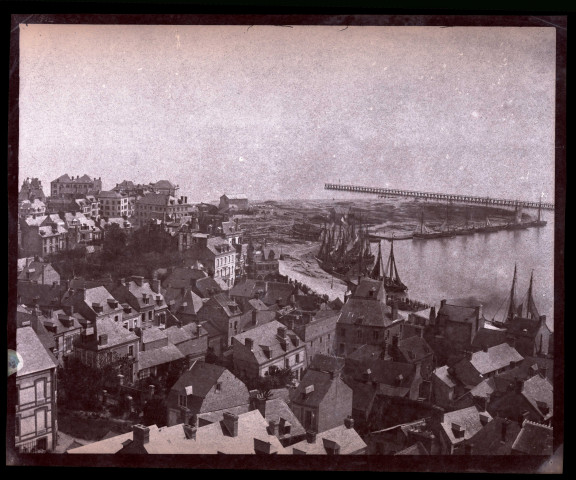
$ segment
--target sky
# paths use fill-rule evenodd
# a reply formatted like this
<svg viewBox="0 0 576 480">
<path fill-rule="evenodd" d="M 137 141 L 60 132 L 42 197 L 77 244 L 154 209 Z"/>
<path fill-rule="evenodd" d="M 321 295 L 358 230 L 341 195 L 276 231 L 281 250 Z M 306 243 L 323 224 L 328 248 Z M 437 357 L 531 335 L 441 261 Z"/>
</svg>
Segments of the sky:
<svg viewBox="0 0 576 480">
<path fill-rule="evenodd" d="M 39 177 L 48 195 L 50 181 L 63 174 L 101 177 L 106 190 L 125 179 L 144 184 L 166 178 L 180 185 L 180 193 L 195 201 L 211 201 L 226 193 L 244 193 L 260 200 L 293 198 L 318 199 L 347 196 L 323 190 L 326 182 L 531 200 L 554 201 L 555 29 L 544 27 L 383 27 L 295 26 L 291 28 L 268 26 L 29 25 L 20 25 L 20 109 L 19 184 L 25 177 Z"/>
</svg>

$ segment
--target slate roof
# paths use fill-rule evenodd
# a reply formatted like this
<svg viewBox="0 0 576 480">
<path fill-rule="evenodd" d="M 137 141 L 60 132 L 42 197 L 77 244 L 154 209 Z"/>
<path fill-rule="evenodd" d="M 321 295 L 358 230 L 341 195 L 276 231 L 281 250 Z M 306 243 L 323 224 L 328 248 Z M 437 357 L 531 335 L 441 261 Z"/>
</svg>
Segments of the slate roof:
<svg viewBox="0 0 576 480">
<path fill-rule="evenodd" d="M 323 372 L 338 372 L 343 370 L 345 362 L 345 358 L 328 355 L 320 354 L 316 354 L 309 365 L 309 369 L 318 371 Z"/>
<path fill-rule="evenodd" d="M 146 328 L 142 330 L 142 334 L 141 339 L 144 344 L 154 342 L 160 340 L 166 339 L 168 338 L 165 332 L 157 327 L 153 326 L 153 327 Z"/>
<path fill-rule="evenodd" d="M 171 390 L 182 390 L 191 385 L 193 388 L 193 396 L 205 397 L 211 388 L 216 384 L 218 380 L 226 370 L 226 368 L 218 365 L 198 361 L 194 363 L 190 369 L 183 373 L 172 387 Z"/>
<path fill-rule="evenodd" d="M 337 381 L 342 382 L 341 379 L 332 378 L 329 373 L 308 369 L 297 387 L 291 394 L 291 402 L 300 405 L 305 405 L 309 407 L 318 407 L 322 402 L 333 383 Z M 306 389 L 311 386 L 313 386 L 313 391 L 307 394 Z"/>
<path fill-rule="evenodd" d="M 139 352 L 139 358 L 138 367 L 140 371 L 149 368 L 185 358 L 178 348 L 171 343 L 166 346 L 149 350 Z"/>
<path fill-rule="evenodd" d="M 32 282 L 35 281 L 41 281 L 43 271 L 50 270 L 54 271 L 51 264 L 42 262 L 33 261 L 26 265 L 18 275 L 18 280 L 27 280 Z"/>
<path fill-rule="evenodd" d="M 498 370 L 499 369 L 510 366 L 511 362 L 520 362 L 524 358 L 512 347 L 506 343 L 488 348 L 486 352 L 481 350 L 473 353 L 471 360 L 464 359 L 454 365 L 455 375 L 464 385 L 476 385 L 482 381 L 482 376 Z"/>
<path fill-rule="evenodd" d="M 174 302 L 170 308 L 173 314 L 177 315 L 179 314 L 196 315 L 201 308 L 203 307 L 204 303 L 201 298 L 189 288 L 188 286 L 182 294 L 182 289 L 172 288 L 166 289 L 164 292 L 164 296 L 167 303 Z"/>
<path fill-rule="evenodd" d="M 94 350 L 103 350 L 126 343 L 136 341 L 139 339 L 135 333 L 131 332 L 119 324 L 108 318 L 98 318 L 96 321 L 95 330 L 98 336 L 105 334 L 107 337 L 107 343 L 103 345 L 99 345 L 97 336 L 94 335 L 87 340 L 86 343 L 79 344 L 84 348 Z"/>
<path fill-rule="evenodd" d="M 253 310 L 264 311 L 268 310 L 268 306 L 265 304 L 259 299 L 250 299 L 247 303 L 251 306 Z"/>
<path fill-rule="evenodd" d="M 39 297 L 38 304 L 40 306 L 45 306 L 52 305 L 56 306 L 60 305 L 60 301 L 66 290 L 65 285 L 53 285 L 39 284 L 22 281 L 18 281 L 17 286 L 17 294 L 20 298 L 20 303 L 27 305 L 32 305 L 34 297 Z"/>
<path fill-rule="evenodd" d="M 253 339 L 253 354 L 259 365 L 267 362 L 271 359 L 277 358 L 283 356 L 290 351 L 302 348 L 304 344 L 299 342 L 298 346 L 294 346 L 294 338 L 296 335 L 290 330 L 286 328 L 287 350 L 283 349 L 277 336 L 277 331 L 279 327 L 286 327 L 276 320 L 270 322 L 256 327 L 246 332 L 231 337 L 243 345 L 247 337 Z M 270 352 L 270 358 L 265 354 L 263 346 L 268 347 Z"/>
<path fill-rule="evenodd" d="M 508 334 L 513 335 L 516 337 L 520 337 L 535 338 L 538 332 L 540 325 L 539 319 L 530 319 L 518 317 L 515 317 L 508 322 Z"/>
<path fill-rule="evenodd" d="M 121 310 L 120 303 L 112 294 L 108 289 L 103 286 L 97 286 L 99 287 L 86 288 L 84 292 L 76 291 L 73 294 L 71 291 L 67 291 L 62 298 L 62 304 L 78 306 L 83 304 L 95 314 L 93 315 L 104 315 L 113 313 Z M 99 303 L 102 307 L 102 312 L 97 314 L 93 308 L 93 303 Z M 113 299 L 119 303 L 117 308 L 112 307 L 108 301 L 108 299 Z"/>
<path fill-rule="evenodd" d="M 125 198 L 125 196 L 116 191 L 112 190 L 108 191 L 102 191 L 97 194 L 98 198 Z"/>
<path fill-rule="evenodd" d="M 440 425 L 449 440 L 453 445 L 469 439 L 474 436 L 477 432 L 481 430 L 483 426 L 480 420 L 480 413 L 476 407 L 472 406 L 467 408 L 445 413 L 443 422 Z M 464 436 L 461 438 L 456 438 L 451 425 L 456 424 L 464 429 Z M 481 412 L 488 416 L 490 422 L 492 418 L 488 412 Z"/>
<path fill-rule="evenodd" d="M 476 319 L 476 312 L 474 307 L 462 306 L 445 303 L 438 311 L 438 316 L 442 315 L 446 315 L 450 321 L 462 323 L 467 323 L 472 321 Z"/>
<path fill-rule="evenodd" d="M 395 455 L 431 455 L 421 442 L 417 442 L 417 443 L 395 453 Z"/>
<path fill-rule="evenodd" d="M 350 298 L 344 305 L 341 310 L 338 323 L 352 325 L 358 324 L 371 326 L 388 327 L 393 323 L 391 316 L 391 308 L 383 303 L 379 301 L 357 298 Z M 399 317 L 396 321 L 400 320 L 403 317 Z"/>
<path fill-rule="evenodd" d="M 412 364 L 397 362 L 389 360 L 376 360 L 370 364 L 371 375 L 370 376 L 370 380 L 382 385 L 386 385 L 398 389 L 410 388 L 414 379 L 416 370 L 416 366 Z M 402 375 L 402 379 L 399 383 L 397 379 Z"/>
<path fill-rule="evenodd" d="M 173 201 L 175 206 L 177 203 L 177 199 L 173 196 L 167 194 L 147 193 L 147 194 L 137 199 L 136 202 L 137 205 L 151 205 L 166 206 L 170 205 L 170 201 Z"/>
<path fill-rule="evenodd" d="M 353 394 L 352 409 L 368 413 L 371 409 L 374 401 L 378 393 L 377 385 L 354 380 L 347 380 L 346 383 L 352 388 Z"/>
<path fill-rule="evenodd" d="M 546 379 L 539 376 L 541 375 L 535 375 L 524 382 L 522 390 L 522 394 L 528 401 L 542 416 L 546 420 L 553 416 L 553 405 L 554 401 L 553 396 L 553 385 Z M 548 406 L 548 412 L 542 411 L 541 404 Z"/>
<path fill-rule="evenodd" d="M 291 425 L 291 430 L 289 434 L 279 434 L 280 439 L 297 437 L 306 434 L 305 430 L 286 402 L 286 401 L 280 398 L 266 400 L 265 413 L 265 419 L 270 422 L 271 421 L 279 422 L 281 418 L 290 423 Z"/>
<path fill-rule="evenodd" d="M 362 278 L 359 284 L 354 291 L 352 298 L 376 298 L 381 292 L 384 288 L 382 281 L 370 279 L 371 278 Z"/>
<path fill-rule="evenodd" d="M 418 336 L 414 336 L 398 341 L 398 348 L 407 362 L 416 362 L 425 358 L 433 353 L 430 347 L 427 343 L 425 339 Z"/>
<path fill-rule="evenodd" d="M 472 455 L 510 455 L 512 446 L 520 430 L 520 427 L 517 422 L 513 422 L 501 417 L 495 417 L 488 423 L 479 430 L 476 434 L 471 437 L 467 443 L 473 445 Z M 503 442 L 502 439 L 503 423 L 506 423 L 505 429 L 506 433 Z"/>
<path fill-rule="evenodd" d="M 118 285 L 111 289 L 112 294 L 120 301 L 129 303 L 131 306 L 139 311 L 153 305 L 156 306 L 156 297 L 160 296 L 162 303 L 160 306 L 164 306 L 164 296 L 160 293 L 155 292 L 151 287 L 150 282 L 144 279 L 142 281 L 142 285 L 140 285 L 133 279 L 128 279 L 124 285 Z M 145 303 L 143 299 L 143 294 L 148 295 L 148 303 Z"/>
<path fill-rule="evenodd" d="M 483 327 L 478 330 L 474 336 L 472 343 L 472 347 L 476 349 L 481 349 L 485 347 L 492 347 L 506 342 L 506 330 L 504 329 L 487 328 Z"/>
<path fill-rule="evenodd" d="M 22 328 L 17 328 L 16 333 L 16 350 L 22 358 L 23 367 L 16 373 L 17 378 L 26 375 L 52 369 L 57 367 L 57 363 L 53 356 L 44 346 L 30 325 Z"/>
<path fill-rule="evenodd" d="M 163 282 L 163 286 L 166 288 L 174 288 L 176 289 L 184 287 L 188 287 L 194 284 L 199 279 L 208 277 L 204 271 L 196 269 L 176 267 L 167 277 Z"/>
<path fill-rule="evenodd" d="M 192 288 L 199 296 L 203 298 L 207 298 L 215 294 L 224 292 L 221 286 L 213 277 L 207 277 L 196 280 L 195 284 Z"/>
<path fill-rule="evenodd" d="M 132 440 L 133 436 L 133 432 L 129 432 L 118 435 L 113 435 L 93 443 L 89 443 L 83 446 L 76 448 L 72 448 L 66 451 L 69 454 L 114 454 L 121 450 L 126 441 Z M 147 426 L 150 430 L 150 435 L 152 438 L 159 429 L 156 425 Z"/>
<path fill-rule="evenodd" d="M 345 424 L 317 434 L 315 443 L 309 443 L 305 440 L 290 446 L 292 453 L 297 454 L 320 455 L 324 455 L 328 453 L 326 448 L 332 442 L 336 443 L 340 448 L 340 454 L 352 454 L 366 448 L 366 444 L 358 434 L 354 428 L 347 428 Z"/>
<path fill-rule="evenodd" d="M 529 455 L 552 455 L 553 451 L 553 428 L 547 426 L 526 420 L 525 420 L 519 434 L 518 435 L 512 446 L 513 451 Z"/>
<path fill-rule="evenodd" d="M 446 365 L 439 367 L 434 370 L 433 374 L 446 385 L 450 388 L 455 388 L 456 384 L 453 377 L 448 374 L 448 367 L 449 366 Z"/>
</svg>

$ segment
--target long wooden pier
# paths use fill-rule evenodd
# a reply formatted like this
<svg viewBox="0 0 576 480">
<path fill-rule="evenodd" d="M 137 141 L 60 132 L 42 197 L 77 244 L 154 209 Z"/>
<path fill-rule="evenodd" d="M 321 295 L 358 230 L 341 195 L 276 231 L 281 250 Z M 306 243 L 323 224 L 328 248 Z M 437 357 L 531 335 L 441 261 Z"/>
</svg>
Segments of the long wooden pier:
<svg viewBox="0 0 576 480">
<path fill-rule="evenodd" d="M 532 209 L 554 210 L 554 204 L 547 202 L 539 202 L 482 197 L 466 195 L 445 194 L 441 193 L 424 192 L 385 188 L 325 183 L 325 189 L 358 193 L 376 194 L 381 197 L 393 196 L 419 198 L 428 200 L 445 201 L 469 204 L 479 204 L 487 206 L 493 206 L 516 207 Z"/>
</svg>

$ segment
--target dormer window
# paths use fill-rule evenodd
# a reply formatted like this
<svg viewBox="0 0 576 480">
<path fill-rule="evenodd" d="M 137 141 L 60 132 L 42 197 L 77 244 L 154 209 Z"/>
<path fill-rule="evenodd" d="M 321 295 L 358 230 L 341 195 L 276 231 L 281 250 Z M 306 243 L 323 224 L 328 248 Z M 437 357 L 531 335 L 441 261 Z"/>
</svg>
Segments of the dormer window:
<svg viewBox="0 0 576 480">
<path fill-rule="evenodd" d="M 217 382 L 215 386 L 215 389 L 216 393 L 220 393 L 221 391 L 221 382 Z"/>
<path fill-rule="evenodd" d="M 187 407 L 187 396 L 185 395 L 180 394 L 178 399 L 178 403 L 180 407 Z"/>
</svg>

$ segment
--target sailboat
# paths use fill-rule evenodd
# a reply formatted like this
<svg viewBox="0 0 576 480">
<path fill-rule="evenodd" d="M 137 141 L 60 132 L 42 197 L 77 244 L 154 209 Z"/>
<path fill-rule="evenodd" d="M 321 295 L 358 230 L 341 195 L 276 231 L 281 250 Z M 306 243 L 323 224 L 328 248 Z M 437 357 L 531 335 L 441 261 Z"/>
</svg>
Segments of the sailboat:
<svg viewBox="0 0 576 480">
<path fill-rule="evenodd" d="M 415 231 L 413 235 L 413 239 L 423 239 L 440 238 L 444 236 L 441 232 L 436 231 L 429 228 L 424 224 L 424 213 L 422 209 L 421 215 L 420 228 Z"/>
<path fill-rule="evenodd" d="M 514 218 L 513 222 L 506 225 L 506 229 L 511 230 L 526 229 L 528 226 L 528 224 L 521 221 L 522 214 L 522 210 L 517 203 L 515 210 Z"/>
<path fill-rule="evenodd" d="M 517 266 L 515 263 L 513 277 L 511 289 L 509 294 L 505 301 L 507 304 L 503 318 L 499 321 L 495 319 L 496 316 L 500 310 L 497 311 L 492 319 L 492 324 L 498 327 L 505 327 L 517 314 L 518 305 L 516 305 L 515 294 L 517 278 Z"/>
<path fill-rule="evenodd" d="M 471 209 L 467 208 L 466 213 L 466 217 L 464 225 L 458 227 L 453 231 L 457 235 L 466 235 L 473 234 L 477 231 L 476 230 L 472 221 L 471 220 L 471 215 L 470 210 Z"/>
<path fill-rule="evenodd" d="M 527 222 L 527 226 L 534 227 L 538 227 L 545 226 L 548 222 L 542 219 L 541 208 L 541 198 L 540 200 L 538 209 L 538 213 L 537 220 L 532 220 L 534 221 Z"/>
<path fill-rule="evenodd" d="M 381 250 L 381 243 L 378 244 L 378 253 L 377 260 L 369 276 L 373 279 L 384 281 L 385 290 L 388 292 L 402 292 L 407 290 L 408 288 L 401 280 L 399 276 L 395 260 L 393 248 L 393 238 L 391 244 L 390 254 L 385 268 L 382 269 L 383 264 Z"/>
<path fill-rule="evenodd" d="M 444 221 L 440 227 L 439 231 L 441 235 L 439 236 L 444 237 L 454 237 L 455 233 L 450 229 L 449 222 L 448 207 L 446 207 L 446 216 Z"/>
</svg>

